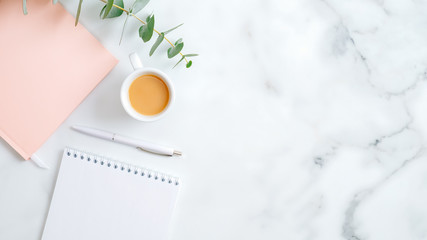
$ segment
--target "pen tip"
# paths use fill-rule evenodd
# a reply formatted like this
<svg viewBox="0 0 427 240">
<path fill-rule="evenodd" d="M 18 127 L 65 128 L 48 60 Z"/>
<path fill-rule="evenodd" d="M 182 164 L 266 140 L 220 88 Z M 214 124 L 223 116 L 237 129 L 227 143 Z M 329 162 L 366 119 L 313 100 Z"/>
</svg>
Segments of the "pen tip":
<svg viewBox="0 0 427 240">
<path fill-rule="evenodd" d="M 33 154 L 30 159 L 33 160 L 34 163 L 39 167 L 45 169 L 49 169 L 48 165 L 47 165 L 35 154 Z"/>
<path fill-rule="evenodd" d="M 82 127 L 78 125 L 74 125 L 70 127 L 72 128 L 71 129 L 78 131 L 82 131 Z"/>
<path fill-rule="evenodd" d="M 182 156 L 182 152 L 177 150 L 174 150 L 173 155 Z"/>
</svg>

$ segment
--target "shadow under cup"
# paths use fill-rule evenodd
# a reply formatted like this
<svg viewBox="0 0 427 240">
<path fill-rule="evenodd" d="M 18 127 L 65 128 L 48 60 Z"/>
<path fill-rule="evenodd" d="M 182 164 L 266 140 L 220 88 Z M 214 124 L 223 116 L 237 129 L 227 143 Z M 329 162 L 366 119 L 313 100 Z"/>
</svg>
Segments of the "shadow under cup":
<svg viewBox="0 0 427 240">
<path fill-rule="evenodd" d="M 134 118 L 141 121 L 153 121 L 158 119 L 164 115 L 169 110 L 174 99 L 174 91 L 170 81 L 165 74 L 156 69 L 148 68 L 144 68 L 135 71 L 126 78 L 122 85 L 121 94 L 121 98 L 122 104 L 128 114 Z"/>
</svg>

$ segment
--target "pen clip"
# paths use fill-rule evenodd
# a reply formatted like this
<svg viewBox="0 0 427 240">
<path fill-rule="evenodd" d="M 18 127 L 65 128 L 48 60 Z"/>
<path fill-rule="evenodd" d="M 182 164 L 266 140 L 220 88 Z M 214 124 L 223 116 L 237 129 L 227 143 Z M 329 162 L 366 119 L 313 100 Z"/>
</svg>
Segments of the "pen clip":
<svg viewBox="0 0 427 240">
<path fill-rule="evenodd" d="M 182 156 L 182 152 L 177 150 L 174 150 L 172 155 L 181 156 Z M 151 152 L 140 147 L 136 147 L 136 149 L 140 150 L 140 151 L 152 153 L 153 152 Z M 165 154 L 160 154 L 163 155 L 167 155 Z"/>
</svg>

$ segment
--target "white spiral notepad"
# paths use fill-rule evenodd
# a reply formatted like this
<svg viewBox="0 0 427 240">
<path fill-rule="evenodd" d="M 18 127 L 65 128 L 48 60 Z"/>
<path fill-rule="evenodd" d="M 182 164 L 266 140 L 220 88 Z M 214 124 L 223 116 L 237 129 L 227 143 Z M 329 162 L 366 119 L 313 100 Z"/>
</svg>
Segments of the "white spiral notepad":
<svg viewBox="0 0 427 240">
<path fill-rule="evenodd" d="M 109 240 L 123 239 L 128 240 L 154 239 L 158 240 L 167 239 L 167 230 L 176 199 L 180 184 L 178 179 L 169 175 L 147 169 L 129 165 L 89 153 L 67 148 L 64 152 L 63 157 L 43 234 L 42 240 L 92 240 L 96 239 Z"/>
</svg>

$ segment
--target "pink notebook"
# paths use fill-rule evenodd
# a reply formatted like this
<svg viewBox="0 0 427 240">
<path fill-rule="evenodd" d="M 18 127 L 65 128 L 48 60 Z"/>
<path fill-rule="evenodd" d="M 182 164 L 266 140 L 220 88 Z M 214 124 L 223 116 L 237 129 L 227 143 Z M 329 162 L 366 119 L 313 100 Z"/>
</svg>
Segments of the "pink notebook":
<svg viewBox="0 0 427 240">
<path fill-rule="evenodd" d="M 107 74 L 116 65 L 117 61 L 81 24 L 74 26 L 74 17 L 67 12 L 60 4 L 53 5 L 51 0 L 27 0 L 28 15 L 22 15 L 22 1 L 14 0 L 0 0 L 0 136 L 6 141 L 25 159 L 29 159 L 58 127 Z"/>
</svg>

